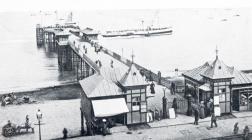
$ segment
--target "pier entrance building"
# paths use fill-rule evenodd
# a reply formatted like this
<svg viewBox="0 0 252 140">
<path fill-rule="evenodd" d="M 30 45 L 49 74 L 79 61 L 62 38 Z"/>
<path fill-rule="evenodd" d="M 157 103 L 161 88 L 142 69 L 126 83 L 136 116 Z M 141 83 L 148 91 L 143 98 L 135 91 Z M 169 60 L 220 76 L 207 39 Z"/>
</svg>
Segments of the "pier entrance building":
<svg viewBox="0 0 252 140">
<path fill-rule="evenodd" d="M 198 67 L 188 71 L 182 74 L 185 78 L 185 96 L 191 94 L 193 98 L 196 103 L 204 102 L 206 106 L 209 101 L 213 101 L 214 107 L 214 111 L 218 112 L 221 114 L 232 113 L 232 110 L 237 111 L 248 110 L 252 110 L 252 77 L 244 72 L 237 70 L 233 67 L 227 66 L 223 61 L 219 59 L 218 55 L 216 53 L 216 59 L 212 62 L 208 62 Z"/>
</svg>

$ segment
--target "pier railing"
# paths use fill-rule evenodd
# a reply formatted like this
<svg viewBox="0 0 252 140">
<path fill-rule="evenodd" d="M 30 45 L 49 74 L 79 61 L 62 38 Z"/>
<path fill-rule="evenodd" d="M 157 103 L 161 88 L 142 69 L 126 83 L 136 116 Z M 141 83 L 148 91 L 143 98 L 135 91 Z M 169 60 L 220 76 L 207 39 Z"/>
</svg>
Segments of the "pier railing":
<svg viewBox="0 0 252 140">
<path fill-rule="evenodd" d="M 105 54 L 109 55 L 115 59 L 128 66 L 130 66 L 132 62 L 130 60 L 123 57 L 117 53 L 114 52 L 106 48 L 101 45 L 100 45 L 96 42 L 88 38 L 87 38 L 84 40 L 90 43 L 92 47 L 96 47 L 101 49 L 100 50 L 104 52 Z M 152 80 L 156 81 L 154 82 L 159 82 L 159 80 L 160 78 L 160 84 L 168 88 L 170 88 L 171 82 L 164 78 L 163 77 L 159 78 L 159 77 L 158 74 L 155 73 L 149 70 L 138 64 L 135 64 L 137 68 L 143 72 L 146 77 L 152 77 Z"/>
</svg>

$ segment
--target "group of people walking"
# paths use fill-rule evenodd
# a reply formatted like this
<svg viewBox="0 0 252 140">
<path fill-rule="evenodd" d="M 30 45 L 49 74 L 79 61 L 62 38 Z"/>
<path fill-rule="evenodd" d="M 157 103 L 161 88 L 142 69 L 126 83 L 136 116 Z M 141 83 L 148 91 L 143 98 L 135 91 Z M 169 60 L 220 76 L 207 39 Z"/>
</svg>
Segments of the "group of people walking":
<svg viewBox="0 0 252 140">
<path fill-rule="evenodd" d="M 217 119 L 214 112 L 214 107 L 213 102 L 210 98 L 207 103 L 203 103 L 205 102 L 203 101 L 202 100 L 200 104 L 194 104 L 192 105 L 194 112 L 195 121 L 194 122 L 195 125 L 199 125 L 198 124 L 199 119 L 203 119 L 208 116 L 211 116 L 211 128 L 213 128 L 213 124 L 214 124 L 216 128 L 217 126 Z"/>
</svg>

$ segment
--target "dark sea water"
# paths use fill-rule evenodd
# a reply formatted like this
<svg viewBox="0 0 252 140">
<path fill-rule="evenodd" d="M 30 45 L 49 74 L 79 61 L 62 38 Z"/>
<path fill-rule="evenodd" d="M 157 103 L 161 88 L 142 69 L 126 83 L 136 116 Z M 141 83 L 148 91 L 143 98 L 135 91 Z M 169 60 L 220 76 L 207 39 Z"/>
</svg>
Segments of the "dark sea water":
<svg viewBox="0 0 252 140">
<path fill-rule="evenodd" d="M 135 62 L 155 72 L 160 70 L 164 76 L 169 76 L 174 75 L 174 69 L 184 70 L 191 69 L 215 58 L 215 53 L 216 45 L 218 46 L 219 56 L 227 65 L 232 66 L 238 69 L 252 69 L 252 9 L 170 9 L 168 10 L 132 10 L 98 11 L 73 11 L 73 19 L 79 24 L 81 28 L 90 27 L 101 31 L 110 30 L 122 29 L 143 28 L 152 24 L 158 27 L 167 26 L 172 26 L 173 34 L 169 35 L 148 37 L 104 38 L 99 38 L 101 44 L 129 59 L 133 50 L 135 57 Z M 25 90 L 33 88 L 59 84 L 68 81 L 72 81 L 75 77 L 70 73 L 63 73 L 58 72 L 57 57 L 56 53 L 51 53 L 45 48 L 39 48 L 36 46 L 35 29 L 37 23 L 41 23 L 45 25 L 55 24 L 56 16 L 54 12 L 46 12 L 51 14 L 41 16 L 37 11 L 33 12 L 10 12 L 0 13 L 0 92 L 19 90 Z M 68 12 L 59 12 L 58 19 L 66 17 Z M 143 19 L 145 24 L 140 23 Z"/>
</svg>

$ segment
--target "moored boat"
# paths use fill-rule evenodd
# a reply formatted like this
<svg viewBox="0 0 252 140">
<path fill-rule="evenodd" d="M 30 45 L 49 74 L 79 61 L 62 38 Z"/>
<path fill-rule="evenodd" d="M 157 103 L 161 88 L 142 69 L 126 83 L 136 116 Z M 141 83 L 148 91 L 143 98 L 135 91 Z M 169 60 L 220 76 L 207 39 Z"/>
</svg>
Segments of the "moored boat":
<svg viewBox="0 0 252 140">
<path fill-rule="evenodd" d="M 139 29 L 123 30 L 111 31 L 107 31 L 101 35 L 104 37 L 111 37 L 128 36 L 144 36 L 159 35 L 168 34 L 172 34 L 172 29 L 173 28 L 169 27 L 156 28 L 149 27 L 145 29 Z"/>
</svg>

